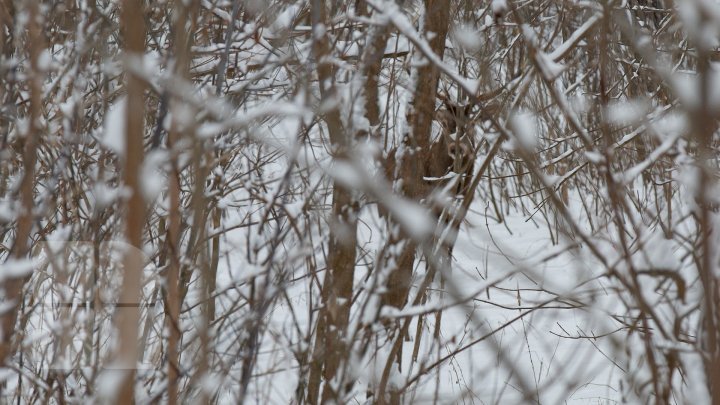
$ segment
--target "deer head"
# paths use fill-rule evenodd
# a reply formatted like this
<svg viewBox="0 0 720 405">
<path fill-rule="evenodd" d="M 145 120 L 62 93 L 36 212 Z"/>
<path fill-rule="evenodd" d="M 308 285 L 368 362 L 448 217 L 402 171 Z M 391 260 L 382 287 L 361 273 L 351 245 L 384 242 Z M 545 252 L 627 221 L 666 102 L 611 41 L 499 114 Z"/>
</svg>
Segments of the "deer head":
<svg viewBox="0 0 720 405">
<path fill-rule="evenodd" d="M 440 124 L 441 130 L 436 140 L 431 146 L 428 160 L 425 167 L 425 177 L 429 179 L 437 179 L 437 185 L 446 184 L 449 173 L 456 173 L 462 177 L 458 180 L 458 186 L 455 190 L 457 194 L 464 194 L 466 186 L 472 173 L 475 157 L 473 137 L 471 112 L 473 105 L 461 106 L 450 102 L 447 98 L 443 98 L 444 107 L 436 113 L 436 121 Z M 432 182 L 436 180 L 428 180 Z"/>
<path fill-rule="evenodd" d="M 442 97 L 444 106 L 435 113 L 434 120 L 440 124 L 440 130 L 431 145 L 425 160 L 422 165 L 425 182 L 425 197 L 429 196 L 433 190 L 447 186 L 450 181 L 454 181 L 456 185 L 453 190 L 456 195 L 464 195 L 470 183 L 475 159 L 475 151 L 473 139 L 474 133 L 471 128 L 474 121 L 471 116 L 472 106 L 460 106 Z M 397 148 L 393 148 L 388 153 L 383 162 L 383 167 L 386 178 L 392 179 L 395 173 Z M 461 177 L 450 176 L 453 172 Z M 381 215 L 386 215 L 381 211 Z"/>
</svg>

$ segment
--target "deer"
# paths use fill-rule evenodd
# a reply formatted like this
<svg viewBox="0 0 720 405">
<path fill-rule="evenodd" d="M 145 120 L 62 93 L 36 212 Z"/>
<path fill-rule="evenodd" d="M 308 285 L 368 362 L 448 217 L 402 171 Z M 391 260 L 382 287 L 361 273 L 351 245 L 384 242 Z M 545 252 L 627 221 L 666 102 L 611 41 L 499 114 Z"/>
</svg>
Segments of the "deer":
<svg viewBox="0 0 720 405">
<path fill-rule="evenodd" d="M 472 176 L 475 159 L 474 131 L 471 130 L 471 119 L 472 105 L 462 106 L 451 103 L 447 98 L 443 98 L 444 108 L 437 112 L 435 118 L 440 125 L 441 130 L 437 139 L 431 146 L 429 155 L 430 159 L 426 161 L 424 177 L 428 180 L 435 178 L 446 179 L 438 184 L 443 186 L 454 179 L 448 179 L 449 174 L 454 173 L 458 176 L 454 190 L 456 196 L 464 195 L 469 185 L 469 181 Z"/>
<path fill-rule="evenodd" d="M 452 251 L 462 218 L 456 218 L 457 212 L 453 209 L 457 202 L 472 197 L 474 190 L 471 190 L 476 152 L 473 127 L 477 117 L 472 112 L 474 105 L 459 105 L 441 96 L 442 106 L 434 114 L 433 119 L 439 128 L 434 135 L 426 153 L 418 154 L 422 160 L 418 166 L 422 173 L 422 184 L 413 197 L 424 201 L 430 208 L 436 223 L 432 244 L 432 254 L 438 258 L 437 262 L 443 269 L 440 274 L 440 291 L 444 288 L 445 279 L 442 275 L 451 268 Z M 411 283 L 415 254 L 414 249 L 409 251 L 403 248 L 398 259 L 402 265 L 389 274 L 387 285 L 393 288 L 383 296 L 382 305 L 389 305 L 399 308 L 405 305 Z M 393 179 L 398 165 L 397 148 L 392 148 L 383 162 L 386 179 Z M 433 281 L 437 275 L 435 266 L 427 265 L 427 278 Z M 435 313 L 436 320 L 435 325 L 436 333 L 439 333 L 442 311 Z M 388 214 L 378 205 L 380 215 L 384 218 Z M 421 297 L 424 303 L 427 292 Z M 398 357 L 398 365 L 402 363 Z"/>
<path fill-rule="evenodd" d="M 440 97 L 443 105 L 434 115 L 434 120 L 440 125 L 440 130 L 431 144 L 427 156 L 422 166 L 425 189 L 422 197 L 427 200 L 434 192 L 445 189 L 453 194 L 452 197 L 457 198 L 466 194 L 471 181 L 475 160 L 474 132 L 472 128 L 473 119 L 472 114 L 473 105 L 462 106 L 452 102 L 446 97 Z M 383 163 L 385 178 L 393 179 L 397 162 L 397 146 L 389 151 Z M 434 213 L 439 217 L 438 207 L 434 207 Z M 381 209 L 380 216 L 385 216 L 385 212 Z"/>
<path fill-rule="evenodd" d="M 434 253 L 437 254 L 443 267 L 450 268 L 452 251 L 462 219 L 455 217 L 457 202 L 472 197 L 473 190 L 470 190 L 474 168 L 476 152 L 473 127 L 476 117 L 472 115 L 473 105 L 459 105 L 441 96 L 442 107 L 434 113 L 434 121 L 438 124 L 440 130 L 436 133 L 427 153 L 420 154 L 425 158 L 419 164 L 423 179 L 419 194 L 414 196 L 429 205 L 436 224 L 432 243 Z M 383 163 L 386 178 L 394 179 L 397 163 L 397 148 L 393 148 L 388 153 Z M 397 276 L 400 281 L 411 278 L 407 273 L 412 268 L 406 268 L 402 277 L 396 275 L 391 276 L 391 281 Z M 378 206 L 380 216 L 384 218 L 388 214 L 383 207 Z M 399 299 L 395 297 L 393 306 L 400 305 Z"/>
</svg>

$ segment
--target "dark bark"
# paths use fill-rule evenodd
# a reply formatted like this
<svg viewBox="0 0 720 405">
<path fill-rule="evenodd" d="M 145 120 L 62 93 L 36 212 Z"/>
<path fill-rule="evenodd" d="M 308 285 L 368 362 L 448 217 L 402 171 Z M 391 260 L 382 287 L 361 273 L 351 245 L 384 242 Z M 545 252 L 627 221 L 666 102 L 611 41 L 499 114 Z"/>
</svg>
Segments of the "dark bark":
<svg viewBox="0 0 720 405">
<path fill-rule="evenodd" d="M 427 197 L 427 188 L 423 176 L 425 172 L 423 165 L 429 160 L 434 158 L 431 154 L 431 130 L 437 96 L 437 88 L 440 72 L 434 64 L 428 63 L 418 69 L 412 109 L 408 117 L 410 132 L 405 136 L 402 156 L 398 156 L 398 178 L 402 180 L 401 192 L 405 197 L 420 202 Z M 384 265 L 394 262 L 387 283 L 388 292 L 383 296 L 382 304 L 400 308 L 405 305 L 412 279 L 413 267 L 416 255 L 417 242 L 401 231 L 391 231 L 391 235 L 382 254 Z M 450 2 L 441 0 L 425 0 L 425 32 L 432 32 L 433 36 L 429 42 L 433 52 L 442 58 L 444 52 L 449 22 Z M 390 227 L 395 229 L 398 225 L 391 222 Z M 389 256 L 395 256 L 393 261 Z"/>
</svg>

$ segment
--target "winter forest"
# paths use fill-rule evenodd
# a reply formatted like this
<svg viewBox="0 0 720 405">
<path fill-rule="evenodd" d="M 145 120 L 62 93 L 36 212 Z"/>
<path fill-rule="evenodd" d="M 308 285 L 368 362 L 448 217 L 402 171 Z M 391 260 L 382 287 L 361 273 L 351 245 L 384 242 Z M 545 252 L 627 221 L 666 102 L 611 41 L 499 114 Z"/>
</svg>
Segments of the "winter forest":
<svg viewBox="0 0 720 405">
<path fill-rule="evenodd" d="M 720 97 L 720 0 L 0 0 L 0 403 L 239 404 L 720 404 Z"/>
</svg>

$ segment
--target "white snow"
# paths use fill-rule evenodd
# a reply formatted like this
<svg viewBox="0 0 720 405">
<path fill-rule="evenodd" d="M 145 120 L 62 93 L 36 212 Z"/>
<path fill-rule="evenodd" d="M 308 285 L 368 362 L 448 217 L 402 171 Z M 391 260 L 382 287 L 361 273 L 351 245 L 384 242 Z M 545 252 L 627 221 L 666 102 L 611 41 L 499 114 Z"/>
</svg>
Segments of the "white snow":
<svg viewBox="0 0 720 405">
<path fill-rule="evenodd" d="M 453 30 L 453 35 L 454 39 L 458 42 L 461 47 L 471 52 L 476 52 L 480 50 L 482 46 L 482 39 L 478 32 L 471 27 L 466 25 L 461 25 Z"/>
<path fill-rule="evenodd" d="M 101 143 L 107 148 L 119 156 L 123 157 L 126 150 L 126 109 L 127 101 L 126 97 L 122 97 L 110 106 L 106 114 L 103 127 L 104 131 L 103 137 Z"/>
<path fill-rule="evenodd" d="M 491 9 L 494 15 L 498 17 L 502 17 L 509 9 L 508 5 L 506 0 L 492 0 L 491 7 Z"/>
<path fill-rule="evenodd" d="M 534 114 L 528 111 L 520 111 L 511 115 L 510 120 L 510 127 L 522 147 L 528 150 L 532 150 L 539 144 L 538 135 L 537 119 Z"/>
<path fill-rule="evenodd" d="M 617 101 L 608 105 L 606 109 L 606 116 L 609 123 L 616 125 L 624 126 L 639 123 L 649 111 L 650 106 L 646 100 L 636 99 L 635 100 Z"/>
<path fill-rule="evenodd" d="M 140 172 L 140 188 L 145 200 L 148 202 L 154 201 L 166 187 L 166 179 L 162 169 L 167 160 L 167 153 L 163 150 L 154 150 L 147 154 Z"/>
<path fill-rule="evenodd" d="M 0 265 L 0 282 L 13 279 L 17 279 L 29 276 L 33 271 L 35 267 L 38 263 L 34 260 L 29 258 L 22 259 L 10 258 Z"/>
</svg>

